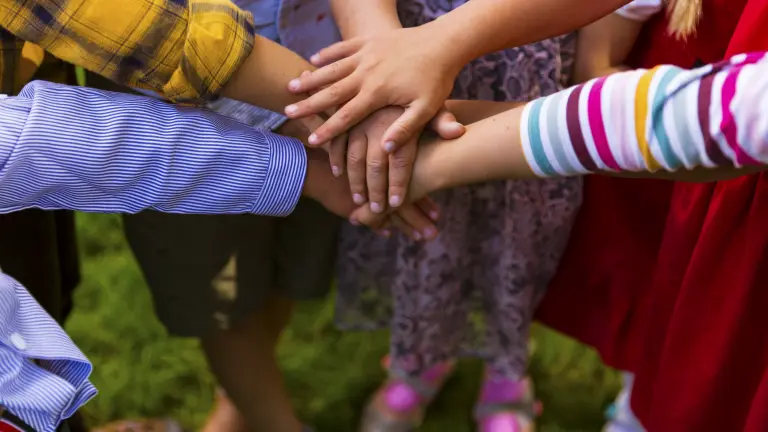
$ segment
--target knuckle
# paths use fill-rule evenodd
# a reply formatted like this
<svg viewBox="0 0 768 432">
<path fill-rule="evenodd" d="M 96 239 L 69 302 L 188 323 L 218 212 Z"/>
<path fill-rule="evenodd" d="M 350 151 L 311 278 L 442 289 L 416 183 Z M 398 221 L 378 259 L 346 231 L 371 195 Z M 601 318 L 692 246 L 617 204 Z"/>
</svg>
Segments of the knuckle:
<svg viewBox="0 0 768 432">
<path fill-rule="evenodd" d="M 410 135 L 410 127 L 402 122 L 398 122 L 393 125 L 392 125 L 394 133 L 399 137 L 405 137 Z"/>
<path fill-rule="evenodd" d="M 361 154 L 354 152 L 348 152 L 347 157 L 347 162 L 351 170 L 352 169 L 360 169 L 364 164 L 364 159 Z"/>
<path fill-rule="evenodd" d="M 385 159 L 372 158 L 367 160 L 367 168 L 370 173 L 376 175 L 383 173 L 386 169 L 388 165 Z"/>
<path fill-rule="evenodd" d="M 392 169 L 401 170 L 406 170 L 411 168 L 413 164 L 413 158 L 408 156 L 400 155 L 392 155 L 390 163 Z"/>
<path fill-rule="evenodd" d="M 328 95 L 332 101 L 336 102 L 340 99 L 342 94 L 342 90 L 340 85 L 338 82 L 331 85 L 327 88 Z"/>
</svg>

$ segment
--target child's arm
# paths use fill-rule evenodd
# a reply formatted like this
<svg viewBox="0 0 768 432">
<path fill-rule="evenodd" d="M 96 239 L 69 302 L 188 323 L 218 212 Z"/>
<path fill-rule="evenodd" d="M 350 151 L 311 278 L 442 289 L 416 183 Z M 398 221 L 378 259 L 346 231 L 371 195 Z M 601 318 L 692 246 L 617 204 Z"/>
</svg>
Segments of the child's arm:
<svg viewBox="0 0 768 432">
<path fill-rule="evenodd" d="M 484 54 L 562 34 L 584 25 L 626 4 L 628 0 L 594 0 L 578 2 L 574 0 L 542 0 L 533 2 L 526 0 L 472 0 L 435 21 L 416 28 L 400 29 L 346 41 L 323 50 L 312 60 L 317 66 L 336 62 L 292 84 L 293 91 L 304 92 L 330 86 L 292 108 L 288 113 L 293 119 L 345 104 L 343 108 L 315 132 L 318 142 L 326 141 L 350 128 L 376 110 L 389 105 L 405 107 L 405 112 L 386 132 L 380 145 L 391 142 L 397 147 L 408 141 L 435 115 L 449 95 L 456 75 L 467 62 Z"/>
<path fill-rule="evenodd" d="M 365 1 L 351 0 L 331 0 L 330 2 L 334 17 L 344 40 L 360 37 L 370 36 L 390 30 L 402 28 L 397 12 L 397 0 L 369 0 Z"/>
<path fill-rule="evenodd" d="M 580 175 L 590 173 L 637 177 L 664 178 L 688 181 L 712 181 L 764 170 L 768 163 L 768 124 L 763 118 L 764 109 L 768 107 L 768 60 L 762 55 L 736 56 L 727 63 L 686 71 L 670 66 L 613 74 L 468 125 L 466 135 L 450 142 L 425 138 L 418 155 L 409 197 L 413 199 L 441 189 L 491 180 Z M 454 110 L 461 112 L 461 102 L 453 102 Z M 724 99 L 729 99 L 726 112 L 722 108 Z M 494 102 L 476 103 L 491 106 Z"/>
<path fill-rule="evenodd" d="M 598 77 L 625 70 L 624 63 L 636 41 L 644 22 L 662 10 L 663 5 L 661 0 L 635 0 L 613 13 L 606 16 L 578 31 L 577 52 L 574 74 L 574 82 L 579 83 Z"/>
<path fill-rule="evenodd" d="M 254 41 L 253 48 L 248 56 L 227 82 L 222 91 L 222 95 L 232 99 L 238 100 L 268 109 L 275 112 L 282 112 L 285 106 L 303 100 L 307 95 L 289 93 L 287 89 L 288 82 L 305 71 L 316 69 L 297 54 L 282 46 L 266 38 L 256 35 Z"/>
</svg>

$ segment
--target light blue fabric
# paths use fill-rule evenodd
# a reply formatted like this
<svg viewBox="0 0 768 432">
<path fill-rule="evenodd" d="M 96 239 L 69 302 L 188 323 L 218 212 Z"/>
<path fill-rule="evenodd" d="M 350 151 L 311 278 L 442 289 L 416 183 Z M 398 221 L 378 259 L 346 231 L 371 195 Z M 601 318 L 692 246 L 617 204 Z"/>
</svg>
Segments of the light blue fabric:
<svg viewBox="0 0 768 432">
<path fill-rule="evenodd" d="M 93 369 L 91 364 L 61 328 L 17 281 L 0 271 L 0 405 L 37 431 L 44 432 L 53 432 L 62 421 L 70 417 L 84 404 L 96 395 L 97 391 L 88 379 Z M 13 248 L 14 244 L 7 244 L 3 247 Z"/>
</svg>

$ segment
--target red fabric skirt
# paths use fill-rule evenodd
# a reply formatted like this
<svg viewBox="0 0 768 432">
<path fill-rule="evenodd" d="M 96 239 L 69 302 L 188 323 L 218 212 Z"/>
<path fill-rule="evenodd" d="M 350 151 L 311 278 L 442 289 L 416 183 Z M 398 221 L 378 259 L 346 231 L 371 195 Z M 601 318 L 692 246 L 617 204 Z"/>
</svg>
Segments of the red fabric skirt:
<svg viewBox="0 0 768 432">
<path fill-rule="evenodd" d="M 662 181 L 629 180 L 592 177 L 585 186 L 585 201 L 561 267 L 540 310 L 539 320 L 598 349 L 607 364 L 636 374 L 632 403 L 633 409 L 649 431 L 768 431 L 768 173 L 708 184 L 667 183 Z"/>
</svg>

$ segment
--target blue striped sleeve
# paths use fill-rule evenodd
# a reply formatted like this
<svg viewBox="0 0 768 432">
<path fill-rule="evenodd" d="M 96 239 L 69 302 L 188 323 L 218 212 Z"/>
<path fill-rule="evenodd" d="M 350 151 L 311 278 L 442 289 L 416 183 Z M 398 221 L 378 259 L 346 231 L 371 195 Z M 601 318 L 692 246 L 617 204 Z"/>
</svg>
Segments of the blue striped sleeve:
<svg viewBox="0 0 768 432">
<path fill-rule="evenodd" d="M 306 151 L 300 141 L 261 131 L 209 111 L 179 107 L 149 98 L 34 81 L 27 85 L 17 97 L 0 100 L 0 212 L 10 212 L 33 207 L 45 209 L 69 209 L 83 211 L 133 213 L 146 209 L 175 213 L 222 214 L 252 213 L 271 216 L 284 216 L 291 213 L 300 196 L 306 171 Z"/>
<path fill-rule="evenodd" d="M 0 272 L 0 404 L 37 431 L 53 432 L 62 421 L 70 417 L 84 404 L 96 395 L 96 389 L 88 379 L 93 369 L 88 360 L 61 328 L 17 281 Z"/>
</svg>

